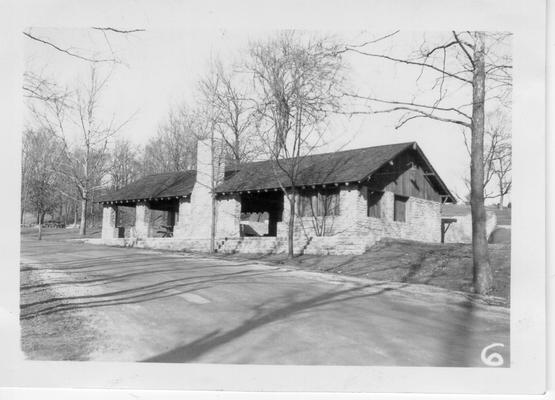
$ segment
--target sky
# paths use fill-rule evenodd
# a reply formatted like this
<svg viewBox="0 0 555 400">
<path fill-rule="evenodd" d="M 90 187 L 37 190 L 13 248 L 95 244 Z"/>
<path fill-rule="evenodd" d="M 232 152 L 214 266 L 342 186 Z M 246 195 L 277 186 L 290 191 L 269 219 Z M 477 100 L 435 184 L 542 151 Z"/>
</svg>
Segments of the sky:
<svg viewBox="0 0 555 400">
<path fill-rule="evenodd" d="M 196 96 L 198 79 L 206 73 L 212 59 L 219 57 L 224 63 L 241 62 L 250 41 L 260 40 L 274 33 L 269 31 L 200 29 L 194 30 L 149 30 L 126 35 L 106 34 L 88 29 L 68 29 L 30 28 L 30 32 L 80 54 L 111 57 L 112 51 L 121 62 L 115 65 L 102 64 L 101 73 L 112 73 L 101 99 L 101 112 L 107 118 L 114 116 L 117 122 L 132 118 L 119 134 L 141 146 L 156 134 L 171 108 L 184 103 L 193 104 Z M 394 128 L 401 115 L 388 113 L 333 117 L 326 135 L 327 143 L 322 151 L 357 148 L 392 143 L 416 141 L 453 193 L 463 197 L 467 192 L 463 177 L 468 174 L 469 161 L 460 126 L 426 119 L 415 119 L 398 130 Z M 422 78 L 417 84 L 419 69 L 355 54 L 345 56 L 347 84 L 350 91 L 389 99 L 411 100 L 417 93 L 420 100 L 431 95 L 423 90 L 429 82 Z M 70 88 L 82 83 L 88 72 L 88 63 L 57 51 L 48 46 L 26 39 L 24 43 L 25 67 Z M 393 39 L 381 42 L 371 49 L 406 54 L 417 47 L 425 39 L 435 38 L 439 33 L 402 32 Z M 349 43 L 359 43 L 391 32 L 341 31 L 337 32 L 312 32 L 312 34 L 324 34 Z M 468 93 L 453 86 L 453 104 L 468 102 Z"/>
</svg>

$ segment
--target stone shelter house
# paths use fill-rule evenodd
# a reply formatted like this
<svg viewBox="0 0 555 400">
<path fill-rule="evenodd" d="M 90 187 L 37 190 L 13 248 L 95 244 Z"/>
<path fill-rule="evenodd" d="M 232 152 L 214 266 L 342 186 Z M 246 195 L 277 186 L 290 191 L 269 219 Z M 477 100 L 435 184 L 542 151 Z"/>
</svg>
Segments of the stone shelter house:
<svg viewBox="0 0 555 400">
<path fill-rule="evenodd" d="M 284 193 L 289 193 L 294 186 L 297 193 L 294 230 L 295 252 L 309 254 L 360 254 L 381 238 L 395 238 L 439 243 L 442 239 L 441 207 L 445 203 L 456 203 L 455 199 L 416 142 L 386 145 L 322 154 L 309 155 L 299 160 L 295 186 L 285 172 L 291 160 L 282 160 L 278 169 L 274 160 L 240 164 L 234 168 L 212 165 L 212 150 L 207 142 L 199 141 L 196 170 L 166 173 L 147 176 L 103 197 L 99 202 L 103 205 L 102 237 L 96 241 L 106 244 L 192 251 L 207 251 L 210 246 L 211 231 L 215 226 L 216 252 L 286 252 L 287 246 L 288 224 L 291 212 L 290 203 Z M 212 193 L 215 193 L 215 211 L 212 210 Z"/>
</svg>

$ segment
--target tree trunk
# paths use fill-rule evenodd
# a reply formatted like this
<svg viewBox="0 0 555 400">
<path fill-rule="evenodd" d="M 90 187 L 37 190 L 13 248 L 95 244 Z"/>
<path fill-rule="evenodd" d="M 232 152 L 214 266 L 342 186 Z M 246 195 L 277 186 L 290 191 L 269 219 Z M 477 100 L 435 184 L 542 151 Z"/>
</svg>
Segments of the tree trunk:
<svg viewBox="0 0 555 400">
<path fill-rule="evenodd" d="M 83 199 L 81 201 L 81 214 L 80 229 L 79 234 L 83 237 L 86 233 L 87 212 L 87 201 L 86 194 Z"/>
<path fill-rule="evenodd" d="M 504 189 L 503 184 L 501 180 L 503 178 L 499 178 L 500 180 L 499 186 L 500 194 L 499 200 L 500 208 L 502 209 L 504 205 Z"/>
<path fill-rule="evenodd" d="M 214 192 L 214 188 L 212 191 L 211 204 L 212 220 L 211 224 L 210 237 L 210 253 L 214 253 L 215 252 L 215 248 L 216 226 L 216 201 Z"/>
<path fill-rule="evenodd" d="M 486 230 L 486 215 L 484 203 L 484 167 L 483 163 L 484 151 L 484 114 L 485 92 L 485 48 L 483 32 L 476 32 L 476 46 L 474 54 L 473 93 L 472 123 L 471 130 L 471 203 L 472 225 L 473 271 L 473 280 L 475 292 L 482 294 L 487 294 L 491 291 L 493 279 L 488 256 L 488 246 Z"/>
<path fill-rule="evenodd" d="M 42 213 L 38 212 L 38 235 L 37 239 L 40 240 L 42 240 L 42 227 L 44 220 L 45 213 Z"/>
<path fill-rule="evenodd" d="M 78 203 L 76 200 L 73 204 L 73 212 L 74 216 L 73 221 L 73 225 L 76 225 L 78 218 Z"/>
<path fill-rule="evenodd" d="M 91 226 L 94 227 L 95 225 L 95 219 L 94 200 L 94 191 L 95 190 L 91 191 L 90 210 L 90 216 Z"/>
<path fill-rule="evenodd" d="M 296 194 L 294 188 L 290 195 L 289 201 L 290 205 L 290 212 L 288 224 L 288 258 L 294 258 L 294 236 L 295 214 L 296 210 L 295 209 L 295 204 Z"/>
</svg>

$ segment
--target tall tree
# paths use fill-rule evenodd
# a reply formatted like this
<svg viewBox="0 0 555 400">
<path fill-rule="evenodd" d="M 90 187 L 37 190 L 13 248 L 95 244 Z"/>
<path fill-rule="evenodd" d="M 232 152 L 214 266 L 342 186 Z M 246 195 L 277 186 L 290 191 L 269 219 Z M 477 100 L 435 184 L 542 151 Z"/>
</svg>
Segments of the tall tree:
<svg viewBox="0 0 555 400">
<path fill-rule="evenodd" d="M 431 87 L 421 101 L 416 100 L 414 95 L 411 100 L 398 100 L 350 93 L 351 97 L 370 102 L 371 111 L 362 109 L 361 113 L 402 113 L 396 129 L 415 119 L 426 118 L 458 125 L 470 130 L 471 141 L 470 145 L 471 153 L 470 175 L 471 179 L 471 205 L 473 241 L 473 266 L 475 291 L 481 294 L 490 293 L 493 284 L 491 267 L 489 263 L 486 230 L 486 217 L 484 203 L 484 120 L 486 101 L 503 105 L 510 103 L 510 93 L 512 85 L 512 60 L 510 48 L 511 35 L 506 33 L 464 32 L 454 32 L 434 40 L 425 40 L 416 51 L 408 56 L 397 56 L 386 53 L 367 50 L 369 46 L 396 36 L 397 32 L 357 45 L 348 46 L 342 51 L 354 53 L 380 60 L 419 69 L 420 73 L 417 78 L 418 83 L 425 74 Z M 456 104 L 453 98 L 462 98 L 461 104 Z"/>
<path fill-rule="evenodd" d="M 81 211 L 80 234 L 85 236 L 87 224 L 87 210 L 92 192 L 102 185 L 102 181 L 107 172 L 109 144 L 116 134 L 129 122 L 130 118 L 123 122 L 116 122 L 115 115 L 108 119 L 100 110 L 102 93 L 109 81 L 110 74 L 100 75 L 97 64 L 91 63 L 89 71 L 89 80 L 71 91 L 67 90 L 61 95 L 55 96 L 49 101 L 41 100 L 31 106 L 38 123 L 58 135 L 64 144 L 65 154 L 65 162 L 59 172 L 74 184 L 81 204 Z"/>
<path fill-rule="evenodd" d="M 246 68 L 252 73 L 256 92 L 257 112 L 259 116 L 259 129 L 272 163 L 276 178 L 289 204 L 288 239 L 288 255 L 293 258 L 296 207 L 299 181 L 304 159 L 323 143 L 322 133 L 326 127 L 325 123 L 329 114 L 339 109 L 343 82 L 343 60 L 337 45 L 328 39 L 302 35 L 294 31 L 287 31 L 267 40 L 252 43 L 250 47 L 250 58 Z"/>
</svg>

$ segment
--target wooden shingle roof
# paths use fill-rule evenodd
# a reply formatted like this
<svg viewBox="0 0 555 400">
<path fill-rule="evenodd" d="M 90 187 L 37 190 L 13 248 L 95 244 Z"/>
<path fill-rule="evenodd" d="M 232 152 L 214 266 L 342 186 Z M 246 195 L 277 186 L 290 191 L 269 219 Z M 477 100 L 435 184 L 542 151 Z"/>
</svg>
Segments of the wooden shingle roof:
<svg viewBox="0 0 555 400">
<path fill-rule="evenodd" d="M 408 142 L 321 154 L 305 156 L 299 164 L 296 185 L 300 186 L 323 185 L 348 182 L 353 183 L 363 181 L 387 163 L 406 150 L 413 149 L 419 154 L 430 176 L 435 182 L 441 195 L 446 196 L 449 201 L 455 202 L 455 199 L 415 142 Z M 185 171 L 152 175 L 142 178 L 115 192 L 106 195 L 98 202 L 115 201 L 128 201 L 146 199 L 156 199 L 168 197 L 183 197 L 191 194 L 196 178 L 196 171 Z M 216 193 L 228 193 L 275 189 L 282 187 L 291 187 L 291 182 L 287 175 L 273 160 L 240 164 L 235 170 L 226 169 L 226 180 L 216 188 Z M 279 162 L 287 171 L 287 165 L 291 165 L 292 160 L 284 159 Z"/>
<path fill-rule="evenodd" d="M 120 201 L 132 201 L 154 199 L 181 197 L 187 196 L 191 194 L 196 178 L 196 171 L 191 170 L 187 171 L 172 172 L 157 174 L 146 176 L 114 192 L 108 193 L 98 200 L 99 202 Z"/>
<path fill-rule="evenodd" d="M 413 149 L 419 154 L 426 168 L 430 173 L 430 178 L 435 180 L 441 195 L 447 196 L 450 201 L 455 201 L 454 197 L 440 178 L 415 142 L 393 144 L 329 153 L 306 156 L 299 164 L 299 171 L 297 175 L 296 186 L 306 186 L 363 181 L 395 157 L 406 150 Z M 237 171 L 230 178 L 217 187 L 217 192 L 222 193 L 248 191 L 279 188 L 280 184 L 287 188 L 292 185 L 286 173 L 277 166 L 275 162 L 269 161 L 262 161 L 240 165 Z M 290 165 L 291 160 L 281 160 L 280 164 L 285 166 Z"/>
</svg>

